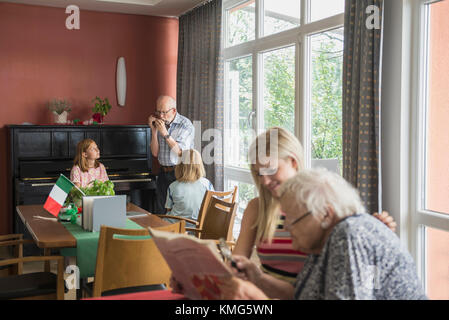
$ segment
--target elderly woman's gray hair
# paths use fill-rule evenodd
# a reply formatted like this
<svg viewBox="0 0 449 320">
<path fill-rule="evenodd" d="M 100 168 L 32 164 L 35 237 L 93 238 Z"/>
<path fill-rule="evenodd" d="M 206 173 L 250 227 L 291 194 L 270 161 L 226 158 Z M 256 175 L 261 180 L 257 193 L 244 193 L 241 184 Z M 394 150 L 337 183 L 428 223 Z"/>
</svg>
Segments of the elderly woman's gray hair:
<svg viewBox="0 0 449 320">
<path fill-rule="evenodd" d="M 280 191 L 281 197 L 290 196 L 292 200 L 296 201 L 296 205 L 303 207 L 313 215 L 317 217 L 324 215 L 328 207 L 332 207 L 336 215 L 340 218 L 346 217 L 356 213 L 365 213 L 366 211 L 362 203 L 357 190 L 343 178 L 339 175 L 321 167 L 317 169 L 306 169 L 302 170 L 296 175 L 285 182 L 281 187 Z"/>
</svg>

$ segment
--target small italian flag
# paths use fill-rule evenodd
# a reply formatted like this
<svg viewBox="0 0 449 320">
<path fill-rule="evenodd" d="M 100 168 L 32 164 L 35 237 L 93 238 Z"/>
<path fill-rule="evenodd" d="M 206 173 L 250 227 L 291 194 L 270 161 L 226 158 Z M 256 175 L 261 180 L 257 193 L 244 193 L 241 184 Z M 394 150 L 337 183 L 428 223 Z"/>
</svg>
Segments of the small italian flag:
<svg viewBox="0 0 449 320">
<path fill-rule="evenodd" d="M 70 191 L 74 185 L 68 178 L 61 174 L 56 183 L 52 189 L 44 205 L 44 209 L 45 209 L 53 215 L 57 217 Z"/>
</svg>

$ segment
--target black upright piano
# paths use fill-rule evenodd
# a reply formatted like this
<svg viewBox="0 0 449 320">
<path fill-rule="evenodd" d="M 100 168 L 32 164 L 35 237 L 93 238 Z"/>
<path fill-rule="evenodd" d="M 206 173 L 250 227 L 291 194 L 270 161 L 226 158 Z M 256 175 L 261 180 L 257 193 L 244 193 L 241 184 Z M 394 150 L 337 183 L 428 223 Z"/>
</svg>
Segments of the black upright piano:
<svg viewBox="0 0 449 320">
<path fill-rule="evenodd" d="M 140 207 L 152 212 L 155 204 L 155 192 L 156 184 L 155 177 L 152 173 L 152 158 L 150 149 L 151 131 L 149 127 L 144 125 L 88 125 L 8 125 L 9 150 L 10 154 L 10 174 L 9 181 L 12 187 L 13 228 L 14 232 L 28 235 L 20 219 L 15 212 L 16 205 L 31 204 L 43 204 L 50 192 L 55 182 L 61 173 L 69 178 L 78 142 L 86 138 L 91 138 L 96 142 L 100 150 L 100 161 L 106 168 L 109 178 L 114 184 L 116 194 L 127 194 L 127 199 Z"/>
</svg>

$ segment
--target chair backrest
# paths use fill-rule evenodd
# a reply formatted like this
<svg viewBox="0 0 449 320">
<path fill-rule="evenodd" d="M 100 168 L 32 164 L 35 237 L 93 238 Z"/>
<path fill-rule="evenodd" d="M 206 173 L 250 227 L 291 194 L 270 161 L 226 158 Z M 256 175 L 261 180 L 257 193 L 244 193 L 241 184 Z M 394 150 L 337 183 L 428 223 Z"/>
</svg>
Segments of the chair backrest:
<svg viewBox="0 0 449 320">
<path fill-rule="evenodd" d="M 23 258 L 23 244 L 19 241 L 23 240 L 23 234 L 9 234 L 7 235 L 0 235 L 0 243 L 3 243 L 3 245 L 8 242 L 14 242 L 16 241 L 21 243 L 14 245 L 9 246 L 15 246 L 14 253 L 13 257 L 18 258 Z M 23 263 L 19 262 L 18 264 L 6 266 L 4 267 L 0 267 L 0 276 L 19 275 L 23 273 Z M 0 260 L 6 259 L 8 257 L 0 257 Z"/>
<path fill-rule="evenodd" d="M 146 229 L 139 230 L 123 229 L 101 226 L 98 248 L 93 294 L 94 297 L 101 296 L 101 292 L 122 288 L 158 284 L 162 284 L 169 285 L 169 280 L 172 272 Z"/>
<path fill-rule="evenodd" d="M 206 191 L 199 212 L 197 220 L 200 224 L 198 226 L 201 230 L 203 225 L 207 210 L 208 210 L 210 202 L 212 198 L 220 198 L 220 199 L 229 203 L 234 203 L 236 198 L 237 194 L 238 187 L 236 185 L 233 190 L 229 191 L 222 192 L 216 191 Z M 201 233 L 199 233 L 197 237 L 201 238 Z"/>
<path fill-rule="evenodd" d="M 233 240 L 232 237 L 232 233 L 236 211 L 238 204 L 237 202 L 230 203 L 226 201 L 213 197 L 210 200 L 204 220 L 199 238 L 204 239 L 213 239 L 217 240 L 223 238 L 229 241 Z"/>
<path fill-rule="evenodd" d="M 162 231 L 185 234 L 184 233 L 186 232 L 185 228 L 186 222 L 183 220 L 179 221 L 181 222 L 174 223 L 164 226 L 154 228 L 154 229 Z"/>
</svg>

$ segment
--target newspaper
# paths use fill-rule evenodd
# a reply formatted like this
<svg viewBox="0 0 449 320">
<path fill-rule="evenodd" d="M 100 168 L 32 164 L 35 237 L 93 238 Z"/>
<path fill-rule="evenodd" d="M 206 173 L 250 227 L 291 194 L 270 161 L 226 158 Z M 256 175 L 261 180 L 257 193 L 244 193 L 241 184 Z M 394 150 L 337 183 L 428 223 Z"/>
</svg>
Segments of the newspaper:
<svg viewBox="0 0 449 320">
<path fill-rule="evenodd" d="M 189 235 L 166 232 L 149 228 L 149 231 L 162 255 L 171 269 L 172 275 L 183 287 L 183 293 L 187 298 L 196 300 L 200 299 L 213 300 L 221 299 L 222 295 L 221 284 L 232 279 L 232 272 L 228 266 L 224 263 L 222 258 L 218 251 L 216 243 L 212 240 L 201 240 Z"/>
</svg>

